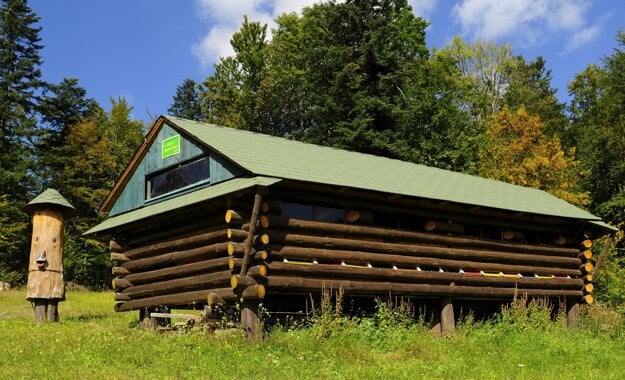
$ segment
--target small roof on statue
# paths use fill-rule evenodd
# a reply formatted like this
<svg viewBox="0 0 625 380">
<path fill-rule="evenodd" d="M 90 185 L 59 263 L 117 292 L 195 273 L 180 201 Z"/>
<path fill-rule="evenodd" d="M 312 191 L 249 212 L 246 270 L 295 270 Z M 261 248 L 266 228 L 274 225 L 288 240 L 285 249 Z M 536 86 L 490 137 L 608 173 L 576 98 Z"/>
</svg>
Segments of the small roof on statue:
<svg viewBox="0 0 625 380">
<path fill-rule="evenodd" d="M 48 188 L 24 206 L 22 210 L 31 216 L 36 210 L 43 208 L 41 206 L 47 205 L 62 209 L 66 218 L 75 214 L 75 208 L 56 190 Z"/>
</svg>

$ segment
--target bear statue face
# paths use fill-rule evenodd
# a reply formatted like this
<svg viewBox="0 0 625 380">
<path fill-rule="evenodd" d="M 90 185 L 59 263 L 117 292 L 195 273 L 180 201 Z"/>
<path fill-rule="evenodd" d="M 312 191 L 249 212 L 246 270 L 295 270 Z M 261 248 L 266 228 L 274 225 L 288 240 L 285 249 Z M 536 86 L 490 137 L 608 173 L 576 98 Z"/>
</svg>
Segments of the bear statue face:
<svg viewBox="0 0 625 380">
<path fill-rule="evenodd" d="M 38 269 L 41 270 L 45 270 L 45 269 L 47 266 L 47 261 L 46 254 L 45 250 L 40 252 L 35 260 L 35 263 Z"/>
</svg>

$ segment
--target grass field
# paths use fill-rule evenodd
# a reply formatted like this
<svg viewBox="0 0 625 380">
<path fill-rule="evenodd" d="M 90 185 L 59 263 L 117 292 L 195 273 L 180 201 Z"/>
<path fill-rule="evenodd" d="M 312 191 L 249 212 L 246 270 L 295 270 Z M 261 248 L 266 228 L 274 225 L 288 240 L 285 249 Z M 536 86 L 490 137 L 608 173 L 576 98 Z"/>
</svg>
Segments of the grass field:
<svg viewBox="0 0 625 380">
<path fill-rule="evenodd" d="M 620 315 L 600 307 L 586 313 L 579 330 L 567 330 L 562 322 L 549 322 L 545 312 L 539 308 L 522 308 L 505 312 L 498 323 L 462 323 L 453 337 L 443 338 L 433 334 L 421 324 L 408 322 L 401 314 L 383 307 L 375 317 L 355 322 L 346 318 L 322 317 L 310 326 L 289 331 L 273 329 L 261 343 L 249 344 L 237 333 L 210 335 L 200 332 L 185 334 L 161 334 L 136 328 L 137 313 L 113 313 L 112 293 L 68 292 L 66 301 L 60 304 L 61 323 L 35 326 L 33 312 L 22 291 L 0 291 L 0 379 L 36 378 L 72 379 L 147 378 L 182 378 L 203 379 L 262 378 L 283 379 L 306 378 L 358 379 L 431 378 L 469 379 L 473 378 L 598 379 L 625 379 L 625 336 Z"/>
</svg>

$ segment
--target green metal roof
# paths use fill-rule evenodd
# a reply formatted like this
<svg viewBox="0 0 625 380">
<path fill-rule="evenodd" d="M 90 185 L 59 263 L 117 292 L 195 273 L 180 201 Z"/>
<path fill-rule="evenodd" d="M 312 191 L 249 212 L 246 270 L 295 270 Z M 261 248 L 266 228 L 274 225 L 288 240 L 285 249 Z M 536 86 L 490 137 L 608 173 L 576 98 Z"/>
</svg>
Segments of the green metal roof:
<svg viewBox="0 0 625 380">
<path fill-rule="evenodd" d="M 183 207 L 199 203 L 208 200 L 217 198 L 230 193 L 258 186 L 269 186 L 280 181 L 281 179 L 261 177 L 255 177 L 253 178 L 236 178 L 194 191 L 156 203 L 125 213 L 111 217 L 84 233 L 85 235 L 110 230 L 116 227 L 144 219 Z"/>
<path fill-rule="evenodd" d="M 512 211 L 585 220 L 599 220 L 601 219 L 544 191 L 436 168 L 382 157 L 309 144 L 281 138 L 167 116 L 166 120 L 255 175 L 264 176 L 375 191 Z"/>
<path fill-rule="evenodd" d="M 36 210 L 44 208 L 41 206 L 46 205 L 62 209 L 66 217 L 73 215 L 75 212 L 75 208 L 56 190 L 48 188 L 24 206 L 22 210 L 28 214 L 33 214 Z"/>
</svg>

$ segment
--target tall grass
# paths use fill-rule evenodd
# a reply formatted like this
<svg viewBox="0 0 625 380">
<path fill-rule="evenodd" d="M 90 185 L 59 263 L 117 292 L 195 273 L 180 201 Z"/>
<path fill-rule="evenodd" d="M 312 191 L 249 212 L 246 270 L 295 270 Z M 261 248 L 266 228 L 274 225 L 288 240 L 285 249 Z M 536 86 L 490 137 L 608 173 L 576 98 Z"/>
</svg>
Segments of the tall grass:
<svg viewBox="0 0 625 380">
<path fill-rule="evenodd" d="M 341 298 L 334 293 L 323 311 L 308 326 L 287 330 L 274 327 L 260 343 L 250 344 L 237 332 L 210 335 L 200 332 L 186 334 L 160 333 L 136 329 L 137 313 L 113 313 L 113 293 L 68 293 L 66 301 L 60 304 L 61 323 L 35 326 L 32 310 L 21 291 L 0 292 L 0 379 L 27 378 L 92 379 L 99 378 L 270 378 L 274 379 L 317 378 L 391 379 L 400 378 L 625 378 L 623 319 L 621 315 L 608 308 L 595 307 L 584 311 L 580 329 L 568 330 L 563 322 L 553 322 L 544 305 L 525 303 L 504 310 L 496 320 L 476 322 L 469 318 L 459 325 L 455 336 L 444 338 L 432 333 L 422 321 L 413 321 L 410 303 L 380 301 L 373 317 L 351 318 L 342 314 Z"/>
</svg>

